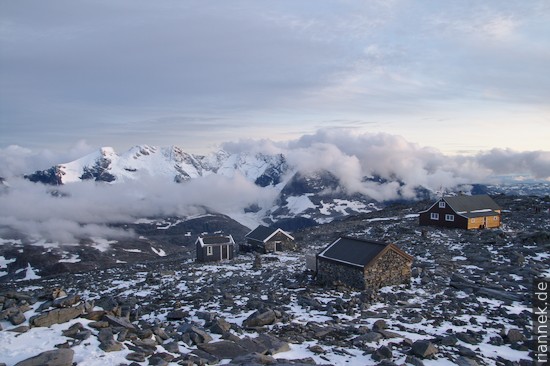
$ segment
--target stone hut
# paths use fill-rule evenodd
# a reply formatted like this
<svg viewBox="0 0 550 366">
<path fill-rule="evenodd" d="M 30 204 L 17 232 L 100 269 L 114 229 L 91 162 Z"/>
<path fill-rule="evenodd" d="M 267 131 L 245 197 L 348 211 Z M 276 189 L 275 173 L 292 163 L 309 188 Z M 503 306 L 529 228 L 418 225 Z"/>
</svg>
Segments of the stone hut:
<svg viewBox="0 0 550 366">
<path fill-rule="evenodd" d="M 342 284 L 361 290 L 377 290 L 382 287 L 391 285 L 406 284 L 410 282 L 413 257 L 406 253 L 395 245 L 369 240 L 347 237 L 341 237 L 321 251 L 317 256 L 317 279 L 319 283 L 327 285 Z"/>
<path fill-rule="evenodd" d="M 293 237 L 288 233 L 279 228 L 268 227 L 260 225 L 245 236 L 248 249 L 252 251 L 263 253 L 269 253 L 285 251 L 291 251 L 296 250 L 296 245 Z"/>
<path fill-rule="evenodd" d="M 231 235 L 227 235 L 220 233 L 210 234 L 200 235 L 195 242 L 196 248 L 196 260 L 199 262 L 205 262 L 226 260 L 230 260 L 234 258 L 236 250 L 236 244 Z"/>
</svg>

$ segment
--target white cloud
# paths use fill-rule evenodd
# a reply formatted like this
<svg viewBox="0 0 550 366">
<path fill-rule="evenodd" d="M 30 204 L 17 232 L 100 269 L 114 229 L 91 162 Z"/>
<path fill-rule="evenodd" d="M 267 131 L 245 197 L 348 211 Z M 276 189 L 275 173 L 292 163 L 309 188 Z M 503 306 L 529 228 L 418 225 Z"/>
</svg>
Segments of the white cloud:
<svg viewBox="0 0 550 366">
<path fill-rule="evenodd" d="M 265 208 L 271 207 L 277 198 L 278 190 L 273 187 L 261 188 L 238 173 L 230 177 L 215 175 L 194 179 L 181 184 L 148 176 L 141 176 L 139 180 L 116 184 L 103 184 L 92 182 L 84 182 L 57 187 L 47 186 L 8 176 L 9 189 L 0 191 L 0 227 L 19 230 L 29 235 L 66 243 L 76 243 L 82 238 L 107 236 L 111 238 L 124 237 L 133 234 L 107 226 L 111 223 L 127 223 L 143 217 L 190 216 L 206 213 L 206 209 L 227 214 L 241 213 L 252 204 Z M 327 170 L 337 177 L 348 193 L 362 193 L 380 201 L 401 198 L 415 198 L 415 189 L 420 186 L 436 191 L 442 188 L 451 188 L 461 184 L 490 182 L 498 175 L 523 174 L 540 179 L 550 180 L 550 151 L 516 151 L 508 149 L 495 149 L 468 156 L 448 156 L 433 148 L 419 146 L 397 135 L 377 133 L 359 133 L 353 130 L 327 129 L 286 142 L 275 142 L 268 140 L 243 140 L 224 145 L 233 153 L 258 152 L 284 155 L 290 167 L 305 173 Z M 40 154 L 21 147 L 12 147 L 1 151 L 3 162 L 14 162 L 9 171 L 25 172 L 25 165 L 32 167 L 54 158 L 53 154 L 46 159 Z M 86 143 L 80 143 L 69 155 L 88 149 Z M 365 176 L 382 178 L 381 182 L 365 181 Z"/>
</svg>

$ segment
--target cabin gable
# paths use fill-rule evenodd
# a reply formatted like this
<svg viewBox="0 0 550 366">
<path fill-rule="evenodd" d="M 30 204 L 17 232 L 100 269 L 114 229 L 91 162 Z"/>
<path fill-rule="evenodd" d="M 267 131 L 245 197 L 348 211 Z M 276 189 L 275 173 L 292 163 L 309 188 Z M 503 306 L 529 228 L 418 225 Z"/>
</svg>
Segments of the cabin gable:
<svg viewBox="0 0 550 366">
<path fill-rule="evenodd" d="M 292 251 L 297 249 L 294 239 L 291 235 L 279 228 L 271 228 L 264 226 L 258 226 L 258 227 L 246 235 L 246 243 L 250 250 L 264 253 L 268 253 L 284 251 Z"/>
<path fill-rule="evenodd" d="M 216 234 L 212 235 L 203 235 L 199 236 L 195 243 L 196 249 L 196 260 L 199 262 L 208 262 L 226 260 L 230 260 L 234 258 L 236 251 L 236 245 L 231 235 Z"/>
</svg>

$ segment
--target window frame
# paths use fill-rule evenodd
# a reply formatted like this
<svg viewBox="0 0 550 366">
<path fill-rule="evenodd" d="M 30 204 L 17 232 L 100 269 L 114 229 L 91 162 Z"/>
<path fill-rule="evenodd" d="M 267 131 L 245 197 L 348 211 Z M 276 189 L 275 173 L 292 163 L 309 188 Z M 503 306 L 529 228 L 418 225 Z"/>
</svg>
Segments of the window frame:
<svg viewBox="0 0 550 366">
<path fill-rule="evenodd" d="M 455 216 L 454 214 L 445 214 L 445 221 L 450 222 L 454 222 Z"/>
<path fill-rule="evenodd" d="M 213 255 L 213 246 L 209 245 L 210 246 L 206 246 L 206 253 L 208 256 Z"/>
<path fill-rule="evenodd" d="M 439 201 L 439 203 L 438 207 L 441 208 L 446 208 L 446 202 L 442 200 L 443 201 Z"/>
<path fill-rule="evenodd" d="M 439 220 L 439 213 L 433 212 L 430 215 L 430 219 L 433 220 Z"/>
</svg>

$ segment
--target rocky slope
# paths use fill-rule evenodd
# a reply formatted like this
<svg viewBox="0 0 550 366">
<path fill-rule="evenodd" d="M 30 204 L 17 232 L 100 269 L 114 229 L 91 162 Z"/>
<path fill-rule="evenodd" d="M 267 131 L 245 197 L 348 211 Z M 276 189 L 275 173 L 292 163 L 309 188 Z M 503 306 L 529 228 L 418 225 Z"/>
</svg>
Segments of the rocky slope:
<svg viewBox="0 0 550 366">
<path fill-rule="evenodd" d="M 531 294 L 533 276 L 550 276 L 550 202 L 547 198 L 498 196 L 495 200 L 505 209 L 503 228 L 496 230 L 470 231 L 418 227 L 415 213 L 428 202 L 411 207 L 395 205 L 385 210 L 356 216 L 294 233 L 301 251 L 276 256 L 264 255 L 259 258 L 243 254 L 233 261 L 216 264 L 201 264 L 170 257 L 157 261 L 85 273 L 9 283 L 3 286 L 0 341 L 1 362 L 11 365 L 33 356 L 62 358 L 79 365 L 120 364 L 145 365 L 194 365 L 226 363 L 237 365 L 275 364 L 388 365 L 530 365 L 532 357 Z M 324 288 L 317 285 L 312 274 L 305 270 L 305 254 L 317 250 L 342 234 L 392 241 L 414 256 L 412 285 L 387 287 L 376 293 L 342 288 Z M 35 342 L 45 336 L 48 342 Z"/>
</svg>

